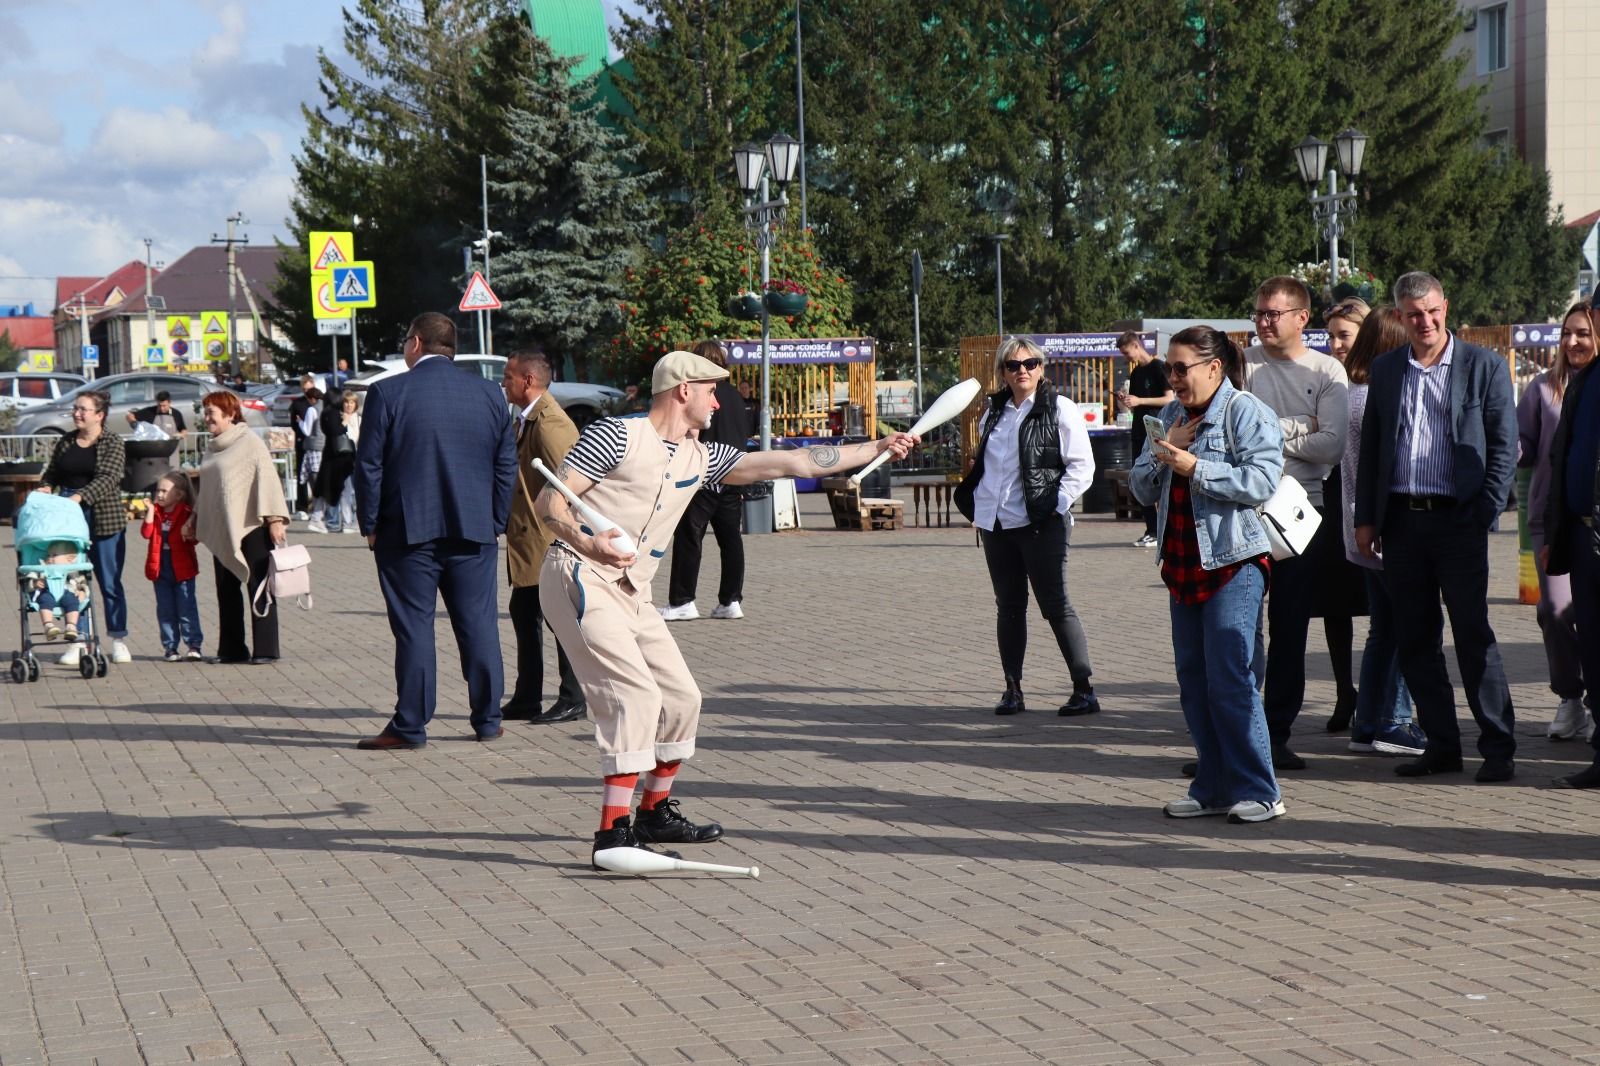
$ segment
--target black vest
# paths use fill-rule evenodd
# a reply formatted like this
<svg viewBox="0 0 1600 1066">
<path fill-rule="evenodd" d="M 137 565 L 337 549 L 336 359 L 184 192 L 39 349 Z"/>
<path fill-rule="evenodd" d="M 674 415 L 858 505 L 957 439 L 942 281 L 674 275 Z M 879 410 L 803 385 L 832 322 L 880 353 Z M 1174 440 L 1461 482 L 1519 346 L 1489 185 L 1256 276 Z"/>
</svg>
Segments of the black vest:
<svg viewBox="0 0 1600 1066">
<path fill-rule="evenodd" d="M 1055 390 L 1046 380 L 1041 382 L 1035 394 L 1032 408 L 1018 428 L 1018 453 L 1021 470 L 1021 482 L 1026 512 L 1030 522 L 1039 524 L 1057 511 L 1059 486 L 1064 471 L 1064 464 L 1060 449 Z M 957 508 L 972 522 L 975 514 L 975 490 L 984 473 L 984 458 L 990 435 L 997 424 L 1005 404 L 1012 402 L 1010 389 L 1003 389 L 989 397 L 989 405 L 982 424 L 982 433 L 972 468 L 954 492 Z"/>
</svg>

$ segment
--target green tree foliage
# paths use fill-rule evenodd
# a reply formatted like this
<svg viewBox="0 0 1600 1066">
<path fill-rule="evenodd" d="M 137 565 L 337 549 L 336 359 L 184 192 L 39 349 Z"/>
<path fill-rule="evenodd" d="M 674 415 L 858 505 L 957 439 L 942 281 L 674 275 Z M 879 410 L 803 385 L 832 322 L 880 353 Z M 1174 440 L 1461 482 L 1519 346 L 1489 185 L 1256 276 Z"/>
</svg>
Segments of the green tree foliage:
<svg viewBox="0 0 1600 1066">
<path fill-rule="evenodd" d="M 9 372 L 17 370 L 23 360 L 23 353 L 20 347 L 16 345 L 8 333 L 0 332 L 0 372 Z"/>
<path fill-rule="evenodd" d="M 620 307 L 626 327 L 612 342 L 611 370 L 622 381 L 645 379 L 655 360 L 668 351 L 688 348 L 702 339 L 759 336 L 759 322 L 737 319 L 725 314 L 725 303 L 737 293 L 760 290 L 760 257 L 753 237 L 730 212 L 721 212 L 684 228 L 668 239 L 662 251 L 626 273 L 627 295 Z M 851 284 L 821 260 L 810 240 L 791 225 L 782 231 L 771 255 L 770 278 L 791 280 L 807 291 L 809 307 L 803 316 L 771 318 L 770 333 L 777 338 L 852 336 Z"/>
<path fill-rule="evenodd" d="M 521 79 L 523 104 L 506 112 L 507 154 L 491 161 L 490 195 L 496 207 L 494 223 L 504 234 L 493 247 L 493 281 L 505 311 L 495 318 L 496 332 L 512 345 L 520 338 L 540 337 L 556 352 L 572 356 L 580 378 L 586 378 L 589 358 L 609 350 L 609 339 L 621 329 L 624 271 L 646 239 L 651 214 L 643 190 L 650 176 L 628 172 L 639 153 L 621 135 L 599 122 L 597 112 L 585 103 L 589 85 L 573 86 L 568 79 L 571 62 L 555 58 L 541 39 L 530 40 L 533 61 Z"/>
<path fill-rule="evenodd" d="M 623 8 L 616 37 L 631 66 L 631 77 L 617 82 L 627 110 L 614 117 L 642 147 L 641 164 L 652 172 L 652 191 L 674 203 L 667 222 L 679 227 L 708 212 L 724 209 L 736 198 L 731 155 L 735 146 L 749 140 L 761 140 L 778 129 L 774 119 L 794 122 L 791 67 L 786 84 L 781 74 L 789 42 L 784 31 L 790 0 L 644 0 L 636 15 Z"/>
<path fill-rule="evenodd" d="M 459 298 L 464 245 L 480 224 L 480 154 L 505 157 L 510 149 L 505 114 L 522 103 L 526 80 L 515 75 L 534 64 L 534 39 L 512 0 L 356 0 L 345 7 L 343 41 L 348 63 L 321 54 L 321 104 L 302 108 L 308 125 L 296 163 L 296 188 L 289 225 L 296 243 L 284 249 L 274 319 L 298 350 L 298 357 L 278 356 L 289 370 L 324 362 L 310 310 L 306 236 L 312 229 L 354 230 L 356 256 L 375 262 L 379 307 L 359 313 L 358 326 L 364 356 L 397 351 L 407 322 L 421 311 L 453 308 Z"/>
</svg>

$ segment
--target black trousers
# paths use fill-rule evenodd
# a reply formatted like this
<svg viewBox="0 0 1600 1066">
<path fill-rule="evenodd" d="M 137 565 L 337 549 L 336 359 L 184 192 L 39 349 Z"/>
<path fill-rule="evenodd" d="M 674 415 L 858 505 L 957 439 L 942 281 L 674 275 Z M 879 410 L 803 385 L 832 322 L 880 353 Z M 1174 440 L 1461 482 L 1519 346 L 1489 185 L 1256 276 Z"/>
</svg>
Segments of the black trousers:
<svg viewBox="0 0 1600 1066">
<path fill-rule="evenodd" d="M 537 585 L 512 588 L 509 605 L 509 612 L 517 644 L 517 676 L 514 690 L 506 704 L 507 708 L 532 710 L 541 706 L 544 674 L 543 645 L 544 620 Z M 558 701 L 570 705 L 584 706 L 585 699 L 564 649 L 557 639 L 556 644 L 559 679 Z"/>
<path fill-rule="evenodd" d="M 1443 606 L 1449 613 L 1457 660 L 1469 706 L 1479 727 L 1478 750 L 1485 759 L 1510 759 L 1515 751 L 1514 711 L 1501 656 L 1487 614 L 1488 567 L 1486 530 L 1458 520 L 1451 510 L 1415 511 L 1391 504 L 1381 534 L 1384 559 L 1383 577 L 1391 599 L 1400 668 L 1417 709 L 1418 723 L 1427 736 L 1429 757 L 1459 757 L 1462 747 L 1454 695 L 1443 653 Z"/>
<path fill-rule="evenodd" d="M 745 573 L 745 559 L 741 531 L 743 496 L 736 491 L 698 491 L 681 519 L 674 535 L 668 599 L 669 606 L 678 606 L 694 601 L 702 557 L 703 536 L 709 523 L 721 553 L 722 566 L 718 594 L 719 605 L 726 605 L 743 599 L 742 589 Z"/>
<path fill-rule="evenodd" d="M 980 537 L 996 598 L 997 614 L 996 633 L 1003 670 L 1008 678 L 1021 679 L 1027 639 L 1026 612 L 1030 584 L 1042 615 L 1050 624 L 1076 690 L 1090 689 L 1092 673 L 1084 630 L 1066 592 L 1065 571 L 1071 529 L 1059 513 L 1045 520 L 1015 529 L 979 530 Z"/>
<path fill-rule="evenodd" d="M 295 444 L 295 459 L 294 472 L 296 487 L 296 494 L 295 507 L 297 511 L 309 511 L 312 496 L 312 487 L 300 480 L 299 473 L 302 468 L 305 451 L 304 439 L 297 430 Z"/>
<path fill-rule="evenodd" d="M 272 604 L 265 617 L 256 617 L 250 603 L 267 576 L 269 554 L 272 546 L 269 534 L 264 527 L 258 527 L 242 539 L 241 549 L 249 567 L 248 581 L 243 583 L 219 560 L 214 558 L 214 572 L 217 590 L 219 633 L 218 656 L 226 661 L 252 658 L 252 650 L 245 642 L 245 619 L 248 615 L 255 658 L 278 658 L 280 654 L 277 604 Z"/>
</svg>

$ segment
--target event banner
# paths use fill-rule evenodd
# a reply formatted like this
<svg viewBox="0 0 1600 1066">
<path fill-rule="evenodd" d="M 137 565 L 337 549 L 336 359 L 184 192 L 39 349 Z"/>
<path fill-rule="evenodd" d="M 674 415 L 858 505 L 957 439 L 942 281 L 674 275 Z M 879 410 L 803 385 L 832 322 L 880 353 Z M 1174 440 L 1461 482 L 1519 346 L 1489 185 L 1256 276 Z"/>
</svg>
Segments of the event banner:
<svg viewBox="0 0 1600 1066">
<path fill-rule="evenodd" d="M 776 364 L 813 364 L 869 362 L 875 358 L 875 341 L 871 338 L 820 338 L 816 339 L 769 339 L 771 361 Z M 727 351 L 730 364 L 759 365 L 761 361 L 761 342 L 758 338 L 729 340 L 722 342 Z"/>
<path fill-rule="evenodd" d="M 1028 334 L 1014 335 L 1019 338 L 1033 342 L 1050 358 L 1114 357 L 1120 355 L 1115 342 L 1121 333 Z M 1138 334 L 1147 352 L 1155 353 L 1156 349 L 1156 336 L 1154 332 L 1145 332 Z"/>
<path fill-rule="evenodd" d="M 1560 344 L 1560 324 L 1516 324 L 1511 327 L 1511 343 L 1513 347 L 1555 347 Z"/>
</svg>

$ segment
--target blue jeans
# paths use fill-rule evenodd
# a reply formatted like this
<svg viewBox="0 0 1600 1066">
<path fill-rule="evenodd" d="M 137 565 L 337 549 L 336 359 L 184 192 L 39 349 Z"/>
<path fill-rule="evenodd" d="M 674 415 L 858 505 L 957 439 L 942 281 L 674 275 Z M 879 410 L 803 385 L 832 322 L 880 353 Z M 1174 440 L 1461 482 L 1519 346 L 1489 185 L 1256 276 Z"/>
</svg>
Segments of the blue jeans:
<svg viewBox="0 0 1600 1066">
<path fill-rule="evenodd" d="M 180 582 L 175 577 L 169 552 L 162 552 L 159 575 L 154 583 L 158 623 L 163 651 L 176 652 L 180 637 L 188 648 L 198 651 L 202 648 L 203 638 L 196 597 L 194 577 Z"/>
<path fill-rule="evenodd" d="M 1170 602 L 1173 647 L 1182 709 L 1198 755 L 1198 768 L 1188 796 L 1207 807 L 1227 807 L 1243 801 L 1277 802 L 1279 791 L 1272 767 L 1267 725 L 1262 699 L 1256 687 L 1265 578 L 1259 567 L 1247 564 L 1206 602 L 1197 606 Z"/>
<path fill-rule="evenodd" d="M 127 637 L 127 603 L 122 583 L 126 552 L 125 529 L 109 537 L 92 539 L 89 554 L 95 577 L 100 586 L 105 612 L 105 635 L 115 639 Z"/>
<path fill-rule="evenodd" d="M 1359 680 L 1359 691 L 1351 732 L 1352 741 L 1371 742 L 1376 734 L 1392 727 L 1406 725 L 1412 721 L 1410 694 L 1400 670 L 1392 605 L 1381 571 L 1364 569 L 1370 615 L 1368 633 L 1362 656 Z"/>
</svg>

